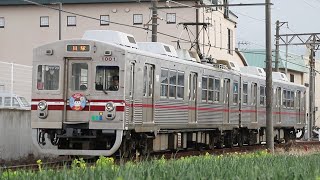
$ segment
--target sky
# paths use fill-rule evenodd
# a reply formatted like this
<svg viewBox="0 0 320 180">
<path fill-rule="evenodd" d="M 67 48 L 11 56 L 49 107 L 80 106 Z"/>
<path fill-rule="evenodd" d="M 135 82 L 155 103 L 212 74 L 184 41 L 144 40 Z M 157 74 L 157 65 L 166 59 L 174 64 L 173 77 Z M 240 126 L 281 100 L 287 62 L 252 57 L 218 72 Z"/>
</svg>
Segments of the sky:
<svg viewBox="0 0 320 180">
<path fill-rule="evenodd" d="M 275 44 L 274 36 L 275 34 L 275 23 L 277 20 L 285 22 L 288 22 L 288 28 L 286 25 L 282 26 L 280 30 L 280 34 L 305 33 L 320 33 L 320 22 L 318 21 L 318 17 L 320 14 L 320 0 L 270 0 L 274 4 L 271 8 L 272 24 L 272 44 Z M 238 16 L 237 33 L 237 42 L 246 42 L 247 44 L 240 45 L 240 48 L 255 49 L 265 49 L 265 6 L 245 6 L 243 7 L 230 7 L 230 10 L 234 12 Z M 305 55 L 307 51 L 305 46 L 289 46 L 288 52 L 299 55 Z M 229 4 L 246 3 L 265 3 L 265 0 L 229 0 Z M 318 51 L 316 55 L 318 58 L 320 54 Z M 284 46 L 281 50 L 285 50 Z"/>
</svg>

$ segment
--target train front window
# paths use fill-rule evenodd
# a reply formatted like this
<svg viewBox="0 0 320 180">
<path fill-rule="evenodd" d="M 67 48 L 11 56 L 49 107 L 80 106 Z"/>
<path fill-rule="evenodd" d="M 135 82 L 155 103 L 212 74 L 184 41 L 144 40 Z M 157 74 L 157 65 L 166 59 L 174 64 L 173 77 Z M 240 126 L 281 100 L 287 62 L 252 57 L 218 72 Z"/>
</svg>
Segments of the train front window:
<svg viewBox="0 0 320 180">
<path fill-rule="evenodd" d="M 59 86 L 59 80 L 60 66 L 52 65 L 40 65 L 38 66 L 37 81 L 37 89 L 40 90 L 58 90 Z"/>
<path fill-rule="evenodd" d="M 71 90 L 78 90 L 83 91 L 87 90 L 88 84 L 88 64 L 86 63 L 73 63 L 72 66 L 72 71 L 71 82 L 72 82 L 71 86 Z"/>
<path fill-rule="evenodd" d="M 117 66 L 97 66 L 96 69 L 95 88 L 98 91 L 118 91 L 119 87 L 119 67 Z"/>
</svg>

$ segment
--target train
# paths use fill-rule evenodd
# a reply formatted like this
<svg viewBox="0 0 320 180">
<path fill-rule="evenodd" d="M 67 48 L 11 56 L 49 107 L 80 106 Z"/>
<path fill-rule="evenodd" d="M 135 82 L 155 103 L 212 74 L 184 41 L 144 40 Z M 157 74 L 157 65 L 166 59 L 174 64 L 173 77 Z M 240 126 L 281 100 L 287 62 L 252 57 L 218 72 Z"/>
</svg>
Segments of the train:
<svg viewBox="0 0 320 180">
<path fill-rule="evenodd" d="M 186 149 L 209 149 L 258 144 L 266 142 L 266 91 L 265 72 L 263 68 L 247 66 L 241 68 L 231 61 L 201 58 L 194 52 L 183 49 L 176 49 L 170 45 L 158 42 L 137 42 L 132 34 L 109 30 L 90 30 L 85 32 L 82 38 L 58 41 L 36 47 L 33 51 L 33 71 L 31 117 L 32 139 L 40 153 L 62 155 L 115 156 L 113 155 L 129 156 L 135 154 L 147 154 L 152 152 L 175 151 Z M 283 73 L 273 72 L 273 104 L 274 140 L 278 142 L 285 142 L 299 138 L 297 134 L 303 134 L 306 123 L 306 87 L 289 82 Z"/>
</svg>

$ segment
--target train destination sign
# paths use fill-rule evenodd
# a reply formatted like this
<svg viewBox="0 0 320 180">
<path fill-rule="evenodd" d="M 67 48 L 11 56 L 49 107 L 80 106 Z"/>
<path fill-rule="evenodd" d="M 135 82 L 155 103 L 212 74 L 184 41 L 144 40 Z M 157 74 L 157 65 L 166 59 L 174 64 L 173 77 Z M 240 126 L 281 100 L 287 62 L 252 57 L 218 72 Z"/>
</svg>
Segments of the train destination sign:
<svg viewBox="0 0 320 180">
<path fill-rule="evenodd" d="M 88 45 L 67 45 L 67 51 L 70 52 L 89 52 L 90 48 L 90 46 Z"/>
</svg>

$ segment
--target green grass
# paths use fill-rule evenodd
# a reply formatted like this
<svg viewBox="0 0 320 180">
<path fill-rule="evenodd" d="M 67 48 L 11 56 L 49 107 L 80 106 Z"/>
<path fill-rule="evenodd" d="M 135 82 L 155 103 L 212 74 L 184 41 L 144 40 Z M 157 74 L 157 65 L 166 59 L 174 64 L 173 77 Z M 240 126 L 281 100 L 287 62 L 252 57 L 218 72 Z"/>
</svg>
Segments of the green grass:
<svg viewBox="0 0 320 180">
<path fill-rule="evenodd" d="M 220 156 L 212 156 L 208 154 L 204 156 L 183 158 L 175 160 L 167 160 L 163 159 L 141 162 L 137 163 L 129 162 L 121 166 L 113 164 L 113 159 L 102 157 L 98 160 L 95 166 L 87 167 L 83 161 L 79 160 L 75 160 L 71 169 L 55 170 L 46 169 L 39 164 L 41 171 L 35 172 L 28 171 L 6 172 L 0 172 L 0 179 L 17 179 L 21 180 L 26 179 L 69 179 L 73 180 L 86 179 L 102 180 L 107 179 L 114 179 L 118 180 L 127 179 L 133 180 L 138 179 L 160 179 L 166 180 L 169 179 L 244 179 L 291 179 L 317 179 L 320 175 L 320 154 L 300 156 L 288 155 L 271 155 L 263 151 L 250 154 L 235 154 Z"/>
</svg>

